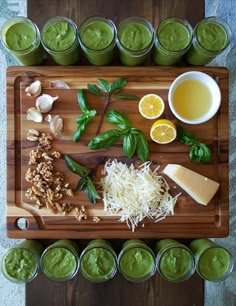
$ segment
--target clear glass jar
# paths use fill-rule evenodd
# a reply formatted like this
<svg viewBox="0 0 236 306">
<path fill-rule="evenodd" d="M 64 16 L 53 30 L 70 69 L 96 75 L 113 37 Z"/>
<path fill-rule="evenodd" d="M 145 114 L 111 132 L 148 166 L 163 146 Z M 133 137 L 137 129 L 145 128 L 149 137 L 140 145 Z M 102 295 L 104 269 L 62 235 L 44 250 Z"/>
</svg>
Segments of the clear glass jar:
<svg viewBox="0 0 236 306">
<path fill-rule="evenodd" d="M 141 17 L 132 17 L 125 19 L 119 24 L 118 29 L 117 40 L 117 44 L 119 51 L 120 56 L 120 60 L 123 65 L 134 66 L 143 64 L 152 48 L 154 41 L 154 30 L 150 22 L 145 19 Z"/>
<path fill-rule="evenodd" d="M 206 65 L 212 60 L 219 54 L 226 49 L 230 42 L 231 36 L 231 31 L 229 25 L 222 19 L 218 17 L 208 17 L 199 22 L 194 29 L 193 41 L 191 47 L 186 54 L 185 57 L 188 63 L 192 65 Z"/>
<path fill-rule="evenodd" d="M 79 30 L 79 36 L 80 44 L 89 62 L 93 65 L 101 66 L 110 64 L 112 62 L 114 53 L 114 48 L 116 44 L 117 31 L 114 23 L 110 20 L 103 17 L 95 16 L 89 18 L 82 23 Z"/>
<path fill-rule="evenodd" d="M 190 244 L 190 248 L 195 258 L 196 266 L 196 270 L 201 277 L 205 280 L 209 281 L 214 282 L 222 281 L 229 277 L 233 270 L 233 258 L 229 250 L 218 244 L 208 239 L 194 239 Z"/>
<path fill-rule="evenodd" d="M 44 48 L 50 55 L 56 64 L 60 65 L 74 65 L 79 61 L 80 57 L 80 49 L 78 35 L 78 29 L 75 23 L 71 20 L 65 17 L 58 16 L 48 20 L 43 27 L 41 33 L 41 38 Z"/>
<path fill-rule="evenodd" d="M 189 48 L 191 44 L 192 40 L 193 31 L 192 27 L 187 20 L 182 19 L 173 17 L 174 18 L 168 18 L 162 21 L 159 25 L 156 32 L 155 39 L 155 45 L 153 51 L 154 60 L 157 65 L 174 65 L 180 61 Z"/>
<path fill-rule="evenodd" d="M 40 257 L 43 251 L 43 246 L 38 241 L 32 240 L 25 240 L 13 247 L 5 253 L 2 259 L 1 267 L 3 274 L 9 281 L 20 284 L 21 283 L 26 283 L 31 281 L 38 275 L 39 267 Z"/>
<path fill-rule="evenodd" d="M 186 280 L 194 274 L 195 270 L 195 264 L 193 255 L 190 249 L 186 246 L 173 239 L 163 239 L 157 242 L 155 249 L 157 267 L 158 271 L 163 278 L 171 282 L 181 282 Z"/>
<path fill-rule="evenodd" d="M 41 257 L 40 262 L 41 269 L 44 275 L 49 279 L 55 281 L 61 282 L 69 280 L 73 278 L 76 274 L 79 268 L 79 252 L 78 248 L 77 243 L 71 240 L 66 239 L 58 240 L 47 247 L 44 251 Z"/>
<path fill-rule="evenodd" d="M 101 239 L 95 239 L 88 243 L 87 247 L 82 251 L 80 258 L 80 271 L 83 276 L 88 280 L 92 282 L 99 283 L 104 282 L 114 277 L 117 271 L 117 258 L 116 254 L 111 245 L 108 241 Z"/>
<path fill-rule="evenodd" d="M 44 56 L 44 51 L 40 41 L 40 33 L 38 28 L 35 23 L 28 19 L 24 17 L 19 16 L 17 17 L 13 17 L 7 20 L 3 25 L 0 33 L 1 41 L 3 45 L 9 53 L 13 55 L 22 65 L 30 66 L 31 65 L 39 65 L 42 63 Z"/>
<path fill-rule="evenodd" d="M 118 259 L 118 268 L 123 277 L 132 282 L 142 282 L 150 278 L 155 274 L 156 270 L 155 255 L 153 251 L 146 245 L 146 243 L 141 240 L 137 239 L 128 239 L 123 245 L 122 249 L 119 254 Z"/>
</svg>

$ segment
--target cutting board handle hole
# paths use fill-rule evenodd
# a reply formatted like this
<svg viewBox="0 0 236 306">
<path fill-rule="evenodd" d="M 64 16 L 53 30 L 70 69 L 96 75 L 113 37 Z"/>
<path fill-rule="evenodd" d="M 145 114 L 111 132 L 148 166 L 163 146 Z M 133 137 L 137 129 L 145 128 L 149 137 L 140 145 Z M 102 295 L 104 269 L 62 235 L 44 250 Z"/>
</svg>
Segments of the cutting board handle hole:
<svg viewBox="0 0 236 306">
<path fill-rule="evenodd" d="M 26 230 L 28 228 L 29 224 L 27 219 L 20 217 L 22 218 L 18 218 L 16 221 L 16 224 L 18 228 L 18 229 L 22 230 Z"/>
</svg>

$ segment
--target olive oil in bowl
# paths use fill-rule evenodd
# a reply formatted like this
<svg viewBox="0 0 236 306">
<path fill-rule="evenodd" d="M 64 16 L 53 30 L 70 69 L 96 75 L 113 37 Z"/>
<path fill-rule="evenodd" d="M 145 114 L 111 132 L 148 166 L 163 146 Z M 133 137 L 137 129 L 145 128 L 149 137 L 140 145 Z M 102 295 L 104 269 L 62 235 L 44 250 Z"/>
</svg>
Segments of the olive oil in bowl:
<svg viewBox="0 0 236 306">
<path fill-rule="evenodd" d="M 218 85 L 214 79 L 210 76 L 208 74 L 197 71 L 190 71 L 182 74 L 174 80 L 170 87 L 168 96 L 169 104 L 171 110 L 175 117 L 181 121 L 190 124 L 199 124 L 207 121 L 213 117 L 219 109 L 221 101 L 221 93 Z"/>
<path fill-rule="evenodd" d="M 198 80 L 190 79 L 185 80 L 177 86 L 173 94 L 173 105 L 177 112 L 183 117 L 188 120 L 198 119 L 202 117 L 207 113 L 208 113 L 211 107 L 212 101 L 212 95 L 210 89 L 202 82 Z"/>
</svg>

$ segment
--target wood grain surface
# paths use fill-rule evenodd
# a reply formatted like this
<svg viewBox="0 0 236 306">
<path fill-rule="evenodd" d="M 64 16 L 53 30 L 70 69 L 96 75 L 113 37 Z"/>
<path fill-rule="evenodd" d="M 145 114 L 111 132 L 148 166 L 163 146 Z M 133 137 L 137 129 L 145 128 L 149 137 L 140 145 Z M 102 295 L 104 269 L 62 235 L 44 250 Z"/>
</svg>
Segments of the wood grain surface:
<svg viewBox="0 0 236 306">
<path fill-rule="evenodd" d="M 117 24 L 123 19 L 132 16 L 142 16 L 152 23 L 155 28 L 157 27 L 161 20 L 168 17 L 172 17 L 176 16 L 180 18 L 186 18 L 191 24 L 193 27 L 204 15 L 204 1 L 192 1 L 190 6 L 189 0 L 145 0 L 147 1 L 140 0 L 134 0 L 130 1 L 124 0 L 111 0 L 107 1 L 103 0 L 87 0 L 86 2 L 83 0 L 49 0 L 51 1 L 38 0 L 37 3 L 33 0 L 27 0 L 27 13 L 29 18 L 36 22 L 39 28 L 41 29 L 47 20 L 55 16 L 64 16 L 70 18 L 79 26 L 87 18 L 93 16 L 104 16 L 113 20 Z"/>
<path fill-rule="evenodd" d="M 135 94 L 140 97 L 151 92 L 161 95 L 165 102 L 165 118 L 178 122 L 170 112 L 167 101 L 168 89 L 175 78 L 180 74 L 193 68 L 155 67 L 30 67 L 10 67 L 7 72 L 8 138 L 7 150 L 8 156 L 8 191 L 7 232 L 9 237 L 20 238 L 57 238 L 61 237 L 74 238 L 129 238 L 133 237 L 146 238 L 176 237 L 181 238 L 208 237 L 223 237 L 228 235 L 228 71 L 224 68 L 198 68 L 213 77 L 220 85 L 222 96 L 222 102 L 220 110 L 214 118 L 201 125 L 183 125 L 187 130 L 196 134 L 201 140 L 209 145 L 213 152 L 213 161 L 208 164 L 200 164 L 190 161 L 188 157 L 189 148 L 176 140 L 168 145 L 158 145 L 150 140 L 149 131 L 154 120 L 147 120 L 138 113 L 138 101 L 122 100 L 112 102 L 109 108 L 125 112 L 131 119 L 134 127 L 142 129 L 149 141 L 150 149 L 150 159 L 153 163 L 153 167 L 160 166 L 159 173 L 169 163 L 178 163 L 220 183 L 220 189 L 208 206 L 199 205 L 189 196 L 167 178 L 172 194 L 182 193 L 175 207 L 175 215 L 156 223 L 148 219 L 132 233 L 126 224 L 118 221 L 119 217 L 111 215 L 104 211 L 101 199 L 95 206 L 91 204 L 83 192 L 75 193 L 75 197 L 62 199 L 79 207 L 83 205 L 87 208 L 89 218 L 80 222 L 75 218 L 74 211 L 65 216 L 61 214 L 54 214 L 46 208 L 36 209 L 31 201 L 25 197 L 25 192 L 30 185 L 25 181 L 25 174 L 28 168 L 30 150 L 37 148 L 37 144 L 26 140 L 27 130 L 34 128 L 41 132 L 50 132 L 48 122 L 36 123 L 26 119 L 27 110 L 35 104 L 35 98 L 26 96 L 25 89 L 33 80 L 41 80 L 43 88 L 43 92 L 59 98 L 54 104 L 51 114 L 61 116 L 64 120 L 64 128 L 62 137 L 54 141 L 53 147 L 63 154 L 67 154 L 73 159 L 96 172 L 96 177 L 95 181 L 99 181 L 104 163 L 109 159 L 117 159 L 128 164 L 133 163 L 140 165 L 136 155 L 130 160 L 124 156 L 121 141 L 106 150 L 93 151 L 88 149 L 87 145 L 90 139 L 94 137 L 103 109 L 104 101 L 100 98 L 87 93 L 87 98 L 90 109 L 97 109 L 97 114 L 78 143 L 72 142 L 72 136 L 76 129 L 76 119 L 80 112 L 77 100 L 77 92 L 79 88 L 85 88 L 88 83 L 97 83 L 97 77 L 112 81 L 119 77 L 126 77 L 128 81 L 123 93 Z M 61 170 L 73 189 L 76 187 L 79 177 L 69 171 L 66 167 L 64 160 L 60 159 L 56 164 L 56 168 Z M 49 89 L 49 82 L 57 79 L 62 79 L 70 85 L 72 89 Z M 28 222 L 27 230 L 20 230 L 16 225 L 18 217 L 24 217 Z M 102 124 L 101 133 L 113 127 L 105 119 Z M 91 220 L 93 216 L 99 217 L 102 222 L 96 223 Z"/>
<path fill-rule="evenodd" d="M 157 273 L 154 277 L 142 283 L 132 283 L 127 281 L 118 273 L 113 279 L 106 282 L 98 284 L 89 282 L 79 274 L 73 280 L 63 283 L 58 283 L 50 281 L 42 275 L 38 275 L 36 279 L 26 285 L 26 305 L 29 306 L 90 306 L 147 306 L 155 306 L 159 305 L 168 306 L 202 306 L 204 302 L 203 299 L 203 282 L 197 274 L 193 275 L 190 279 L 182 283 L 172 283 L 164 280 Z"/>
<path fill-rule="evenodd" d="M 200 306 L 204 305 L 204 283 L 202 279 L 195 275 L 189 280 L 183 283 L 175 284 L 164 281 L 157 275 L 150 280 L 140 284 L 133 284 L 126 281 L 118 275 L 110 282 L 96 285 L 88 282 L 80 276 L 77 277 L 70 282 L 60 284 L 48 281 L 43 276 L 39 275 L 33 282 L 26 285 L 26 306 L 72 306 L 76 305 L 85 306 L 98 306 L 102 305 L 107 306 L 155 306 L 159 305 L 172 306 L 189 306 L 191 305 Z M 42 0 L 27 0 L 27 13 L 29 18 L 36 22 L 40 29 L 50 17 L 58 16 L 65 16 L 72 19 L 79 26 L 87 18 L 93 15 L 102 15 L 112 19 L 116 25 L 124 18 L 132 16 L 142 16 L 148 19 L 153 25 L 156 28 L 162 19 L 172 16 L 186 18 L 193 26 L 204 17 L 204 0 L 195 1 L 183 0 L 134 0 L 130 1 L 124 0 L 89 0 L 85 1 L 81 0 L 52 0 L 48 1 Z M 8 232 L 19 232 L 14 223 L 15 217 L 12 221 L 13 226 L 8 228 Z M 227 167 L 227 154 L 228 146 L 225 142 L 224 155 L 224 159 Z M 227 122 L 223 125 L 225 130 L 224 134 L 228 132 L 228 127 Z M 8 141 L 9 146 L 9 142 L 12 149 L 15 145 L 19 145 L 19 142 L 14 142 L 14 145 Z M 11 200 L 13 204 L 15 193 L 11 193 Z M 15 151 L 10 149 L 13 158 L 15 158 Z M 117 243 L 121 240 L 114 239 L 112 243 Z M 227 87 L 227 80 L 224 80 L 225 87 Z M 153 64 L 150 60 L 146 64 Z M 212 231 L 210 236 L 215 236 Z M 11 82 L 13 82 L 14 76 L 12 76 Z M 81 60 L 81 65 L 85 63 Z M 226 191 L 229 187 L 225 186 Z M 156 240 L 151 239 L 152 243 Z M 224 94 L 227 95 L 227 89 Z M 21 209 L 18 214 L 21 215 Z M 11 168 L 15 167 L 11 164 Z"/>
</svg>

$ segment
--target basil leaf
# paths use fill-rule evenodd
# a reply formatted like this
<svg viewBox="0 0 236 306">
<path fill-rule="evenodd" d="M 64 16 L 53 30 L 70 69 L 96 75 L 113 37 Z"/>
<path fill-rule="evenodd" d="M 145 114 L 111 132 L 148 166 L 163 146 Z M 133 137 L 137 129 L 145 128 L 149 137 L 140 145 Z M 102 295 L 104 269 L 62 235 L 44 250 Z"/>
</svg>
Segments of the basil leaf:
<svg viewBox="0 0 236 306">
<path fill-rule="evenodd" d="M 109 93 L 111 89 L 111 84 L 107 81 L 103 79 L 98 79 L 99 86 L 100 86 L 102 90 L 106 93 Z"/>
<path fill-rule="evenodd" d="M 183 127 L 177 124 L 176 123 L 177 131 L 177 138 L 178 138 L 180 142 L 184 143 L 186 145 L 190 145 L 190 146 L 195 144 L 198 143 L 198 139 L 197 141 L 196 136 L 186 131 L 185 131 Z"/>
<path fill-rule="evenodd" d="M 137 138 L 134 134 L 130 133 L 129 134 L 124 136 L 123 143 L 123 150 L 125 154 L 128 158 L 131 158 L 134 154 L 136 150 L 137 142 Z"/>
<path fill-rule="evenodd" d="M 74 173 L 80 175 L 82 177 L 87 176 L 90 172 L 90 170 L 83 166 L 79 164 L 73 160 L 67 155 L 64 155 L 64 157 L 66 164 L 67 168 Z"/>
<path fill-rule="evenodd" d="M 121 95 L 117 95 L 113 101 L 120 99 L 126 99 L 135 100 L 139 99 L 139 97 L 135 95 L 127 94 L 119 94 Z"/>
<path fill-rule="evenodd" d="M 83 112 L 87 112 L 89 110 L 85 96 L 85 90 L 83 89 L 79 89 L 81 90 L 78 90 L 77 96 L 79 105 L 81 109 Z"/>
<path fill-rule="evenodd" d="M 132 124 L 130 120 L 126 114 L 125 113 L 113 110 L 109 110 L 106 115 L 107 119 L 110 123 L 114 124 L 120 128 L 124 130 L 125 129 L 130 129 L 132 126 Z"/>
<path fill-rule="evenodd" d="M 87 121 L 86 120 L 89 116 L 87 112 L 85 113 L 84 113 L 78 116 L 76 120 L 76 123 L 79 124 L 85 122 L 83 121 Z"/>
<path fill-rule="evenodd" d="M 85 176 L 81 178 L 78 183 L 75 189 L 74 188 L 75 193 L 77 191 L 81 191 L 86 185 L 87 181 L 87 177 Z"/>
<path fill-rule="evenodd" d="M 98 135 L 90 141 L 88 145 L 89 149 L 94 150 L 105 148 L 107 148 L 111 146 L 118 141 L 123 134 L 123 132 L 115 129 L 112 129 Z"/>
<path fill-rule="evenodd" d="M 202 143 L 198 143 L 200 144 L 194 145 L 192 146 L 189 153 L 189 158 L 194 161 L 197 162 L 209 162 L 212 158 L 212 153 L 208 146 Z"/>
<path fill-rule="evenodd" d="M 92 117 L 88 117 L 88 118 L 81 122 L 77 128 L 77 129 L 73 136 L 73 141 L 76 142 L 78 141 L 88 125 L 92 119 Z"/>
<path fill-rule="evenodd" d="M 136 151 L 136 153 L 140 160 L 144 161 L 144 162 L 148 160 L 149 158 L 149 145 L 147 140 L 144 134 L 140 131 L 139 132 L 136 136 L 137 140 Z"/>
<path fill-rule="evenodd" d="M 200 144 L 202 148 L 204 153 L 203 156 L 202 161 L 207 162 L 211 161 L 213 156 L 212 157 L 212 152 L 208 146 L 206 144 L 200 143 Z"/>
<path fill-rule="evenodd" d="M 100 96 L 100 97 L 104 95 L 102 94 L 100 89 L 97 85 L 93 84 L 87 84 L 87 87 L 88 91 L 96 95 L 96 96 Z"/>
<path fill-rule="evenodd" d="M 87 182 L 86 186 L 84 190 L 88 198 L 92 204 L 96 204 L 96 200 L 100 198 L 92 181 L 90 178 L 87 178 Z"/>
<path fill-rule="evenodd" d="M 115 93 L 121 90 L 127 83 L 127 79 L 125 78 L 119 78 L 115 80 L 111 85 L 110 93 L 113 94 L 111 93 Z"/>
</svg>

